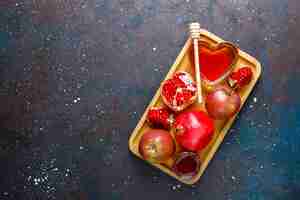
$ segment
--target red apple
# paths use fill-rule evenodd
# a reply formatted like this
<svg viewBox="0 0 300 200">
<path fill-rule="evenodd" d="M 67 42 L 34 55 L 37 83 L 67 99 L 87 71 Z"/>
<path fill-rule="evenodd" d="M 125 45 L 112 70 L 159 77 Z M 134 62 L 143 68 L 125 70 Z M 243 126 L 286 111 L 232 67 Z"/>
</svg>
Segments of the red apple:
<svg viewBox="0 0 300 200">
<path fill-rule="evenodd" d="M 232 89 L 228 87 L 224 86 L 219 86 L 213 91 L 207 95 L 205 104 L 206 106 L 207 111 L 210 116 L 215 119 L 225 119 L 231 117 L 236 113 L 237 113 L 240 107 L 241 103 L 241 99 L 239 95 Z"/>
<path fill-rule="evenodd" d="M 214 124 L 212 119 L 206 114 L 202 111 L 187 111 L 179 114 L 175 119 L 174 126 L 173 124 L 173 129 L 175 136 L 177 142 L 183 147 L 188 150 L 193 151 L 198 151 L 204 148 L 205 148 L 212 138 L 214 131 Z"/>
<path fill-rule="evenodd" d="M 175 151 L 175 146 L 174 141 L 170 133 L 164 130 L 158 129 L 153 129 L 144 133 L 140 141 L 139 146 L 139 151 L 145 160 L 147 160 L 151 162 L 161 162 L 166 160 L 172 156 Z"/>
</svg>

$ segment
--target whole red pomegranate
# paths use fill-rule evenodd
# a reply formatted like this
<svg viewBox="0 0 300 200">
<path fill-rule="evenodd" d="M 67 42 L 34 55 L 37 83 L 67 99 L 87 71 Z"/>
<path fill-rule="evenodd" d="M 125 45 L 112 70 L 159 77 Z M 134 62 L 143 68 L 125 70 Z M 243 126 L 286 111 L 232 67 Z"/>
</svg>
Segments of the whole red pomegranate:
<svg viewBox="0 0 300 200">
<path fill-rule="evenodd" d="M 140 141 L 139 146 L 139 151 L 145 160 L 147 160 L 151 162 L 161 162 L 166 160 L 172 156 L 175 151 L 175 146 L 174 141 L 170 133 L 164 130 L 158 129 L 153 129 L 144 133 Z"/>
<path fill-rule="evenodd" d="M 207 114 L 202 111 L 187 111 L 179 114 L 175 119 L 175 121 L 173 127 L 173 131 L 175 135 L 176 141 L 183 147 L 188 150 L 193 151 L 198 151 L 204 148 L 205 148 L 212 138 L 214 131 L 214 125 L 213 121 Z"/>
<path fill-rule="evenodd" d="M 239 95 L 232 89 L 228 87 L 224 86 L 219 86 L 213 91 L 207 95 L 205 104 L 206 106 L 207 111 L 210 116 L 215 119 L 225 119 L 233 116 L 239 110 L 241 103 L 241 99 Z"/>
</svg>

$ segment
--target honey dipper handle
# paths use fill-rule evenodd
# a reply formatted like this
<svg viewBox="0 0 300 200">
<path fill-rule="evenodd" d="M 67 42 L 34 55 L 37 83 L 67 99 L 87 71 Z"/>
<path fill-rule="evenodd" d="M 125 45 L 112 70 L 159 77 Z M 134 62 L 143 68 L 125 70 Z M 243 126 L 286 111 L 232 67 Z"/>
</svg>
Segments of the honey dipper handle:
<svg viewBox="0 0 300 200">
<path fill-rule="evenodd" d="M 197 89 L 198 95 L 198 103 L 202 103 L 202 93 L 201 82 L 200 71 L 199 56 L 198 39 L 193 39 L 194 53 L 195 70 L 196 76 Z"/>
<path fill-rule="evenodd" d="M 193 42 L 194 52 L 194 59 L 195 67 L 196 79 L 197 87 L 198 99 L 198 103 L 200 104 L 202 103 L 202 99 L 201 82 L 200 70 L 199 57 L 199 53 L 198 42 L 200 39 L 200 24 L 196 22 L 194 22 L 189 24 L 189 30 L 191 38 Z"/>
</svg>

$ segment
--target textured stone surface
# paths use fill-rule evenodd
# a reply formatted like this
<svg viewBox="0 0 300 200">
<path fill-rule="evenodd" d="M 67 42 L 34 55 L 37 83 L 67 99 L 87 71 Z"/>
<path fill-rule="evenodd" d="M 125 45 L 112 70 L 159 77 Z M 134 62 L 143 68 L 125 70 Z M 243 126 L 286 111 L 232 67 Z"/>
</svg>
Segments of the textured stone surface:
<svg viewBox="0 0 300 200">
<path fill-rule="evenodd" d="M 300 105 L 300 95 L 298 91 L 300 82 L 299 58 L 300 32 L 300 3 L 296 0 L 146 0 L 1 0 L 0 5 L 0 107 L 0 200 L 27 200 L 39 199 L 94 200 L 132 200 L 136 199 L 151 200 L 155 199 L 236 200 L 295 200 L 300 198 L 300 125 L 299 121 Z M 239 45 L 243 49 L 259 59 L 263 66 L 262 78 L 248 100 L 239 117 L 199 183 L 192 187 L 185 186 L 134 157 L 128 152 L 127 141 L 138 120 L 187 38 L 186 27 L 187 23 L 194 20 L 201 22 L 202 26 L 220 36 Z"/>
</svg>

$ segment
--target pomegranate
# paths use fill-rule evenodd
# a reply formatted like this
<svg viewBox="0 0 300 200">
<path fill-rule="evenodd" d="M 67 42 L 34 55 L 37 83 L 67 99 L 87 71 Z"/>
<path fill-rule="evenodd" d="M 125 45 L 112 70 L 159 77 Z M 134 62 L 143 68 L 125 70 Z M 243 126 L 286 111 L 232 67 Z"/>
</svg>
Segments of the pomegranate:
<svg viewBox="0 0 300 200">
<path fill-rule="evenodd" d="M 234 89 L 239 89 L 250 83 L 252 79 L 253 75 L 253 73 L 250 67 L 243 67 L 239 69 L 235 72 L 232 72 L 229 77 L 228 80 L 228 84 Z"/>
<path fill-rule="evenodd" d="M 150 108 L 147 114 L 147 121 L 154 127 L 163 128 L 168 130 L 173 122 L 174 121 L 173 116 L 173 114 L 169 112 L 169 109 L 162 107 L 154 107 Z"/>
<path fill-rule="evenodd" d="M 207 114 L 202 111 L 198 111 L 194 110 L 195 111 L 188 111 L 180 113 L 175 119 L 175 121 L 173 127 L 173 131 L 175 135 L 176 141 L 183 147 L 188 150 L 193 151 L 197 151 L 201 150 L 206 147 L 212 138 L 214 131 L 214 125 L 213 121 Z"/>
<path fill-rule="evenodd" d="M 196 85 L 194 81 L 191 76 L 186 72 L 178 72 L 174 74 L 172 78 L 165 81 L 164 82 L 162 86 L 161 93 L 162 98 L 164 103 L 171 109 L 174 111 L 181 111 L 190 105 L 195 102 L 197 95 L 197 90 Z"/>
</svg>

